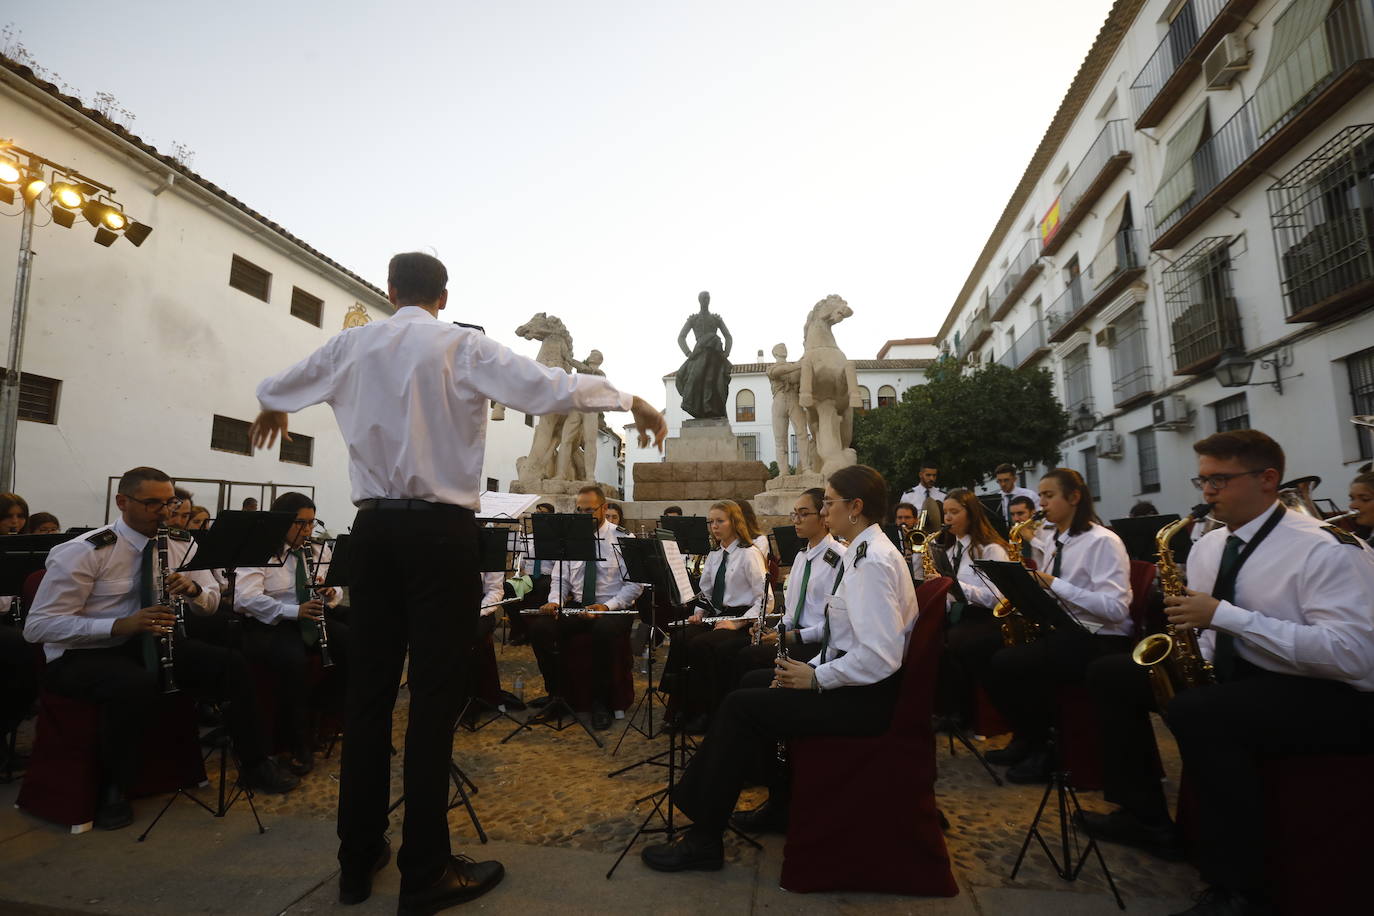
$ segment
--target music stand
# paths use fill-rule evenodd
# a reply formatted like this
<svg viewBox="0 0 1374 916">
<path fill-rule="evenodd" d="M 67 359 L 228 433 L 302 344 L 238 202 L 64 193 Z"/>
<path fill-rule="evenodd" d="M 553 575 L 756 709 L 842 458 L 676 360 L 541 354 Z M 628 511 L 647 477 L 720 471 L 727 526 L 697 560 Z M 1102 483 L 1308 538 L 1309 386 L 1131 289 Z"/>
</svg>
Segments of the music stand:
<svg viewBox="0 0 1374 916">
<path fill-rule="evenodd" d="M 1162 514 L 1111 519 L 1110 527 L 1122 540 L 1130 557 L 1137 560 L 1153 563 L 1157 560 L 1155 536 L 1164 526 L 1178 520 L 1179 514 Z M 1184 563 L 1193 543 L 1188 531 L 1179 531 L 1169 542 L 1178 563 Z"/>
<path fill-rule="evenodd" d="M 893 544 L 897 547 L 898 551 L 905 555 L 905 546 L 903 537 L 900 526 L 894 523 L 888 523 L 881 526 L 884 533 Z"/>
<path fill-rule="evenodd" d="M 596 562 L 601 561 L 597 522 L 591 513 L 554 514 L 538 513 L 531 517 L 536 561 L 557 561 L 560 565 L 560 580 L 565 586 L 568 581 L 566 564 L 570 562 Z M 598 735 L 581 720 L 564 697 L 549 690 L 549 701 L 537 715 L 526 719 L 500 742 L 505 743 L 522 731 L 532 731 L 535 724 L 560 732 L 575 723 L 581 727 L 599 748 L 605 747 Z M 561 681 L 563 677 L 558 628 L 555 623 L 550 664 L 554 677 Z M 563 596 L 559 594 L 556 603 L 561 611 Z M 584 605 L 589 603 L 583 595 Z"/>
<path fill-rule="evenodd" d="M 477 559 L 479 573 L 499 572 L 505 574 L 513 571 L 511 560 L 512 541 L 519 535 L 506 527 L 485 527 L 479 529 L 479 539 Z M 478 693 L 474 663 L 473 691 L 465 703 L 457 720 L 457 726 L 472 732 L 479 731 L 502 717 L 519 725 L 519 721 L 509 714 L 504 707 L 486 700 Z M 479 724 L 464 724 L 469 711 L 475 704 L 479 707 L 479 714 L 490 713 L 490 717 Z M 495 519 L 491 522 L 511 523 L 511 519 Z"/>
<path fill-rule="evenodd" d="M 659 527 L 672 533 L 681 553 L 693 556 L 705 556 L 711 552 L 711 541 L 705 517 L 695 516 L 665 516 L 659 519 Z"/>
<path fill-rule="evenodd" d="M 10 612 L 18 626 L 22 626 L 26 615 L 23 606 L 24 585 L 31 574 L 45 567 L 47 555 L 52 548 L 59 544 L 74 538 L 78 534 L 70 532 L 46 535 L 13 535 L 0 538 L 0 595 L 13 596 Z"/>
<path fill-rule="evenodd" d="M 667 581 L 670 575 L 662 541 L 655 539 L 626 539 L 621 540 L 618 545 L 624 568 L 626 581 L 642 584 L 650 594 L 648 619 L 643 621 L 649 629 L 649 650 L 647 654 L 647 670 L 648 686 L 627 719 L 627 723 L 611 755 L 616 756 L 628 732 L 634 730 L 650 741 L 656 739 L 661 732 L 654 732 L 653 705 L 655 701 L 667 706 L 656 686 L 653 673 L 654 654 L 652 644 L 656 627 L 653 612 L 652 595 L 655 589 L 667 596 L 674 596 L 674 590 Z M 645 763 L 657 762 L 658 754 L 630 766 L 609 773 L 608 777 L 614 777 Z M 642 708 L 645 715 L 645 725 L 641 728 L 636 722 Z"/>
<path fill-rule="evenodd" d="M 806 542 L 798 535 L 794 526 L 788 525 L 774 527 L 771 532 L 777 542 L 779 553 L 779 563 L 783 566 L 791 566 L 798 554 L 806 548 Z"/>
<path fill-rule="evenodd" d="M 1054 630 L 1080 630 L 1085 629 L 1054 595 L 1040 585 L 1038 581 L 1022 564 L 1008 561 L 974 560 L 974 566 L 983 573 L 1011 603 L 1017 611 L 1039 626 Z"/>
<path fill-rule="evenodd" d="M 1001 536 L 1005 539 L 1009 531 L 1009 525 L 1002 515 L 1002 494 L 1000 489 L 994 493 L 977 495 L 977 498 L 984 508 L 989 521 Z"/>
</svg>

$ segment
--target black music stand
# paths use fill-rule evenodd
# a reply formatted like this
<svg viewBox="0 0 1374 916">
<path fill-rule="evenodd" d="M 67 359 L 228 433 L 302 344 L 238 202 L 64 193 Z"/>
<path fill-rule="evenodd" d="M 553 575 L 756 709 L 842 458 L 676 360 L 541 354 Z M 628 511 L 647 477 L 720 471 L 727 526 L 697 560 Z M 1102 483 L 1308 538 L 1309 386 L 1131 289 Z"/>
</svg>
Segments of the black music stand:
<svg viewBox="0 0 1374 916">
<path fill-rule="evenodd" d="M 788 525 L 774 527 L 771 532 L 777 542 L 779 553 L 779 563 L 783 566 L 791 566 L 797 555 L 806 548 L 806 542 L 798 535 L 794 526 Z"/>
<path fill-rule="evenodd" d="M 518 537 L 518 533 L 505 527 L 486 527 L 479 529 L 478 566 L 479 573 L 498 572 L 505 574 L 513 571 L 513 565 L 510 560 L 513 540 Z M 475 733 L 503 717 L 520 726 L 520 721 L 509 714 L 504 707 L 486 700 L 479 694 L 476 682 L 475 664 L 473 670 L 473 691 L 465 703 L 458 717 L 455 729 L 462 728 Z M 491 714 L 479 724 L 464 724 L 470 710 L 476 705 L 478 715 Z"/>
<path fill-rule="evenodd" d="M 659 519 L 659 527 L 673 533 L 675 541 L 684 555 L 697 556 L 705 556 L 711 552 L 711 542 L 706 518 L 698 516 L 665 516 Z"/>
<path fill-rule="evenodd" d="M 560 581 L 567 585 L 567 562 L 596 562 L 601 560 L 596 518 L 590 513 L 557 514 L 537 513 L 531 517 L 536 561 L 557 561 L 560 565 Z M 579 717 L 564 697 L 549 690 L 549 700 L 536 716 L 529 717 L 502 740 L 503 745 L 522 731 L 532 731 L 535 724 L 560 732 L 575 723 L 580 726 L 599 748 L 605 748 L 598 735 Z M 563 676 L 558 629 L 555 625 L 551 663 L 554 676 L 561 680 Z M 558 595 L 556 603 L 561 608 L 563 595 Z"/>
<path fill-rule="evenodd" d="M 1049 751 L 1054 761 L 1053 770 L 1035 815 L 1028 829 L 1010 877 L 1015 880 L 1033 838 L 1041 845 L 1057 876 L 1071 883 L 1078 878 L 1090 855 L 1095 854 L 1120 909 L 1125 910 L 1125 905 L 1096 839 L 1088 833 L 1088 842 L 1080 848 L 1077 825 L 1082 820 L 1082 810 L 1063 758 L 1056 728 L 1051 727 L 1048 738 Z M 1083 629 L 1067 610 L 1020 564 L 1007 561 L 975 560 L 975 566 L 986 574 L 1018 611 L 1044 629 Z M 1039 826 L 1052 793 L 1056 796 L 1060 828 L 1060 856 L 1055 856 Z"/>
<path fill-rule="evenodd" d="M 625 581 L 643 584 L 651 595 L 647 620 L 643 621 L 649 630 L 646 674 L 649 684 L 627 719 L 626 725 L 611 755 L 616 755 L 629 731 L 634 730 L 650 741 L 655 739 L 662 733 L 654 730 L 653 705 L 656 700 L 666 708 L 667 704 L 656 685 L 653 673 L 653 642 L 656 628 L 653 609 L 652 595 L 655 589 L 665 596 L 674 596 L 676 591 L 667 580 L 672 572 L 668 569 L 662 541 L 657 539 L 626 539 L 621 540 L 618 545 L 625 569 Z M 614 777 L 643 764 L 657 761 L 660 754 L 609 773 L 608 777 Z M 645 721 L 643 728 L 635 722 L 644 709 Z"/>
<path fill-rule="evenodd" d="M 1176 513 L 1111 519 L 1110 527 L 1121 539 L 1132 559 L 1153 563 L 1157 560 L 1155 536 L 1166 525 L 1178 520 L 1180 516 Z M 1170 542 L 1176 562 L 1185 562 L 1192 545 L 1190 533 L 1185 530 L 1176 533 Z"/>
</svg>

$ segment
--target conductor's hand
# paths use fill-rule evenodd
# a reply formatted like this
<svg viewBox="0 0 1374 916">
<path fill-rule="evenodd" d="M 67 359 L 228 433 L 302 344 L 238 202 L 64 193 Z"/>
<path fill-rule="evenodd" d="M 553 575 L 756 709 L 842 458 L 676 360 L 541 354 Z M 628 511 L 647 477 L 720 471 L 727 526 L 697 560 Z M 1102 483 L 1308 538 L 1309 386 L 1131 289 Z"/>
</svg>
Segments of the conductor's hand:
<svg viewBox="0 0 1374 916">
<path fill-rule="evenodd" d="M 666 420 L 658 410 L 638 396 L 634 396 L 631 410 L 635 428 L 639 434 L 638 443 L 641 448 L 649 446 L 651 436 L 654 447 L 661 451 L 668 432 Z"/>
<path fill-rule="evenodd" d="M 177 620 L 169 608 L 158 605 L 141 609 L 133 614 L 115 621 L 111 629 L 111 636 L 126 637 L 146 632 L 159 636 L 169 633 Z"/>
<path fill-rule="evenodd" d="M 255 449 L 274 447 L 279 436 L 286 441 L 292 441 L 288 431 L 288 419 L 286 413 L 275 411 L 262 411 L 251 425 L 249 431 L 251 443 Z"/>
<path fill-rule="evenodd" d="M 1210 626 L 1216 610 L 1220 602 L 1211 596 L 1200 592 L 1185 589 L 1185 594 L 1181 596 L 1170 596 L 1165 598 L 1166 612 L 1170 623 L 1176 626 L 1184 625 L 1199 629 Z"/>
<path fill-rule="evenodd" d="M 198 597 L 201 593 L 202 589 L 199 583 L 180 573 L 172 573 L 168 578 L 170 592 L 174 595 L 183 595 L 193 598 Z"/>
<path fill-rule="evenodd" d="M 814 689 L 815 677 L 815 670 L 807 663 L 788 658 L 776 660 L 775 669 L 775 677 L 772 686 L 795 689 Z"/>
<path fill-rule="evenodd" d="M 324 612 L 324 606 L 318 599 L 313 599 L 300 605 L 298 609 L 298 619 L 305 620 L 318 621 L 323 618 Z"/>
<path fill-rule="evenodd" d="M 545 615 L 555 615 L 558 611 L 558 604 L 550 602 L 545 604 L 540 607 L 539 612 Z"/>
</svg>

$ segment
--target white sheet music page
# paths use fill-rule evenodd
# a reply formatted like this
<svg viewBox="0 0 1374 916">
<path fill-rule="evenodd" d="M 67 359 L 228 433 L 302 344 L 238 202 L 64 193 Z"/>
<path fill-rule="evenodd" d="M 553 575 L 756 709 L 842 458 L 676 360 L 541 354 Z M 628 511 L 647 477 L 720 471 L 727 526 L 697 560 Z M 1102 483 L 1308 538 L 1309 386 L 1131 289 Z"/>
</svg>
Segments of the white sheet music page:
<svg viewBox="0 0 1374 916">
<path fill-rule="evenodd" d="M 665 540 L 661 542 L 667 564 L 672 573 L 674 586 L 677 593 L 675 604 L 684 605 L 695 596 L 687 570 L 685 558 L 679 549 L 675 541 Z"/>
</svg>

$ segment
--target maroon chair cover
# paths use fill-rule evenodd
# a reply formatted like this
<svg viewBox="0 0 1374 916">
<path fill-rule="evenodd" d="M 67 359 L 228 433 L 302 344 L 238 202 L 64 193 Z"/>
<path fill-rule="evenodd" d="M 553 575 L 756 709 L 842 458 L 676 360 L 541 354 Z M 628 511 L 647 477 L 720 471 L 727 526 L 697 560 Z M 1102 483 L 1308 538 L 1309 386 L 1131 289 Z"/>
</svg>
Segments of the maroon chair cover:
<svg viewBox="0 0 1374 916">
<path fill-rule="evenodd" d="M 295 752 L 288 724 L 277 715 L 276 695 L 278 680 L 272 670 L 256 662 L 250 662 L 260 723 L 272 754 L 289 754 Z M 319 695 L 326 679 L 334 676 L 330 670 L 324 668 L 319 654 L 310 653 L 306 655 L 307 670 L 305 676 L 307 693 L 312 697 Z M 327 709 L 319 709 L 313 701 L 310 705 L 310 721 L 314 730 L 320 733 L 336 734 L 342 730 L 341 714 Z M 312 738 L 312 743 L 318 738 L 318 734 Z"/>
<path fill-rule="evenodd" d="M 566 676 L 567 692 L 565 698 L 576 712 L 588 712 L 592 709 L 591 681 L 592 653 L 590 633 L 579 633 L 563 641 L 560 646 L 560 655 Z M 614 710 L 628 710 L 635 700 L 632 651 L 629 631 L 617 638 L 612 657 L 612 694 L 610 708 Z"/>
<path fill-rule="evenodd" d="M 1155 564 L 1131 559 L 1129 577 L 1132 594 L 1130 613 L 1134 626 L 1134 632 L 1137 637 L 1142 636 L 1147 632 L 1147 616 L 1149 608 L 1151 588 L 1158 572 Z"/>
<path fill-rule="evenodd" d="M 791 740 L 789 749 L 793 789 L 789 828 L 784 851 L 781 886 L 794 892 L 859 891 L 954 897 L 958 892 L 938 819 L 933 788 L 935 775 L 934 740 L 931 723 L 945 601 L 952 580 L 944 578 L 924 584 L 917 594 L 921 611 L 909 641 L 898 700 L 891 726 L 884 735 L 864 738 L 810 737 Z"/>
</svg>

